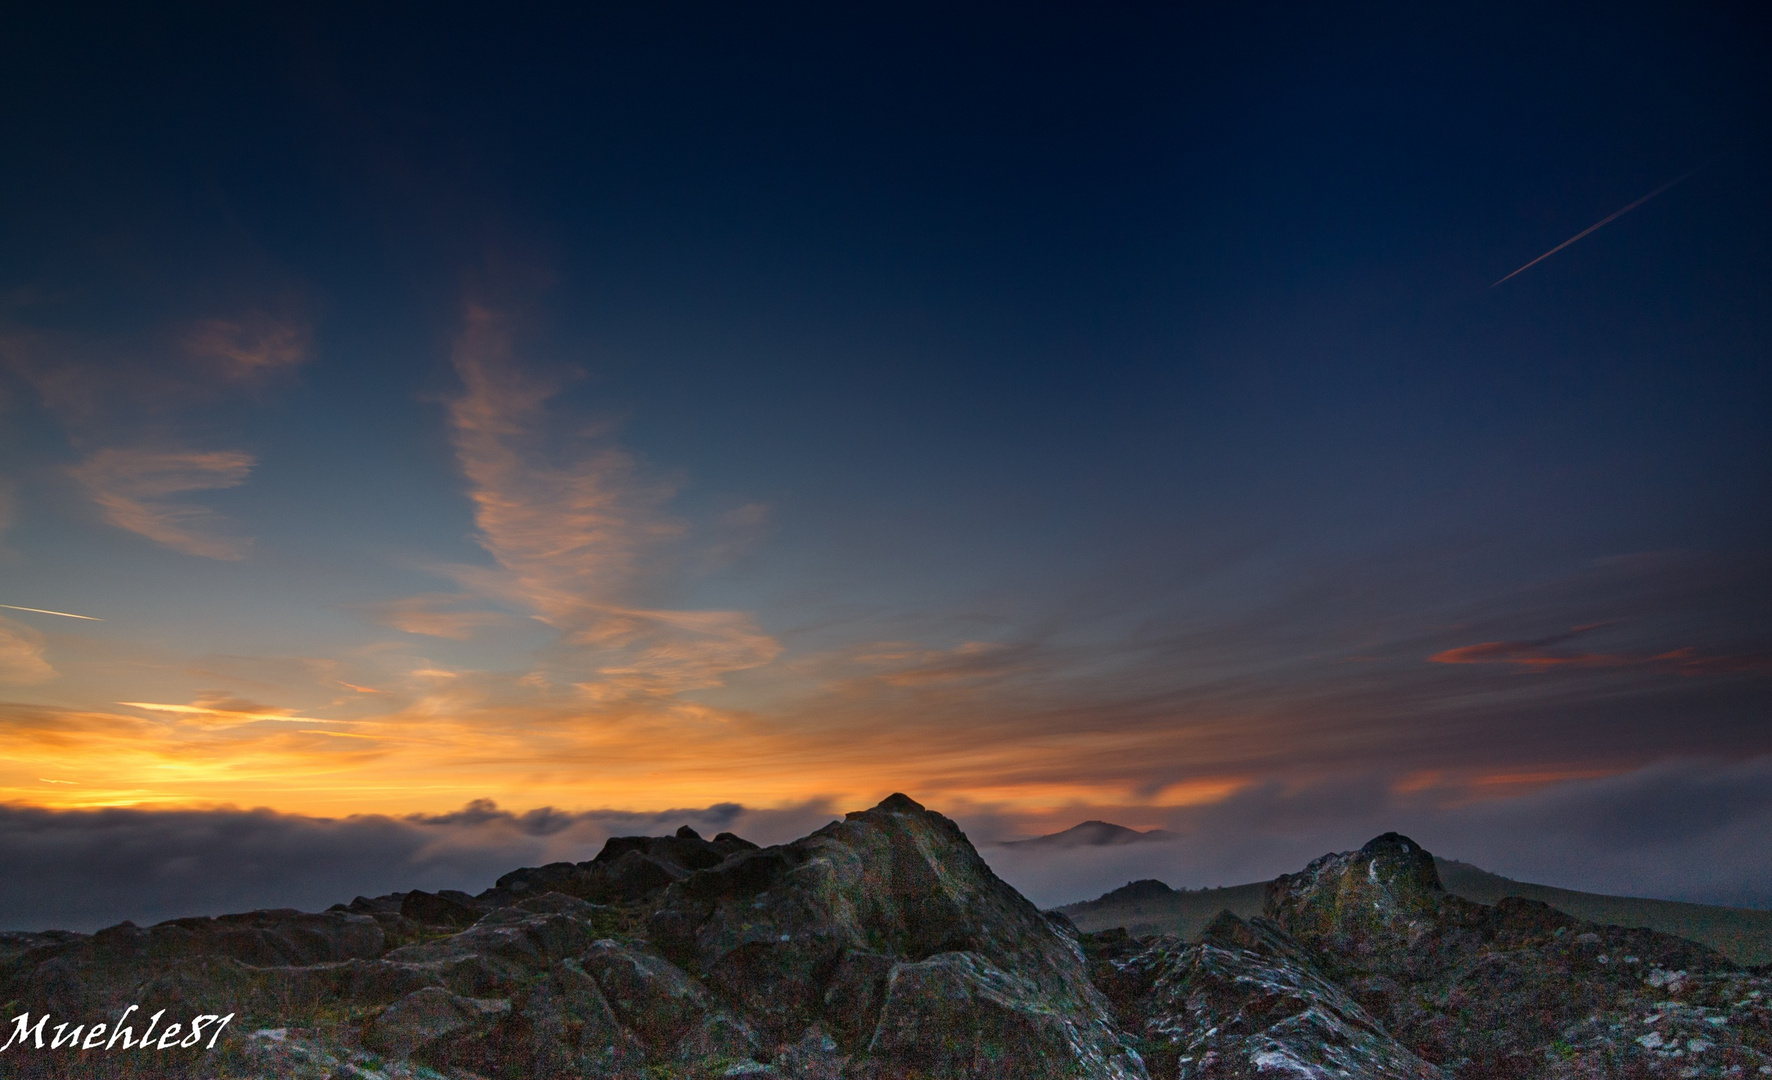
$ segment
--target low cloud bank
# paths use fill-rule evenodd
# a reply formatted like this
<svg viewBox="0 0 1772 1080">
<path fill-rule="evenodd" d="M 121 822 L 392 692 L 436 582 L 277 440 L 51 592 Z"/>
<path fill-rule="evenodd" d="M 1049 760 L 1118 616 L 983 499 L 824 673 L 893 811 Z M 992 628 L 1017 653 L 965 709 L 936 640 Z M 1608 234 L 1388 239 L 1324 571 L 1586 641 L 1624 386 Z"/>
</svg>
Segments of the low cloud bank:
<svg viewBox="0 0 1772 1080">
<path fill-rule="evenodd" d="M 1218 804 L 1174 812 L 1165 827 L 1182 834 L 1171 842 L 1054 851 L 988 845 L 981 849 L 999 874 L 1043 906 L 1091 898 L 1131 880 L 1154 877 L 1179 888 L 1224 885 L 1270 879 L 1327 852 L 1348 850 L 1385 831 L 1403 831 L 1439 856 L 1459 859 L 1511 878 L 1577 890 L 1762 908 L 1772 907 L 1772 756 L 1742 761 L 1678 760 L 1603 778 L 1564 781 L 1515 797 L 1447 804 L 1428 793 L 1400 793 L 1381 777 L 1288 789 L 1275 785 L 1250 789 Z"/>
<path fill-rule="evenodd" d="M 1387 830 L 1406 832 L 1433 852 L 1515 878 L 1578 890 L 1772 908 L 1772 756 L 1746 761 L 1680 760 L 1603 778 L 1563 781 L 1517 797 L 1447 803 L 1443 792 L 1403 792 L 1379 776 L 1310 786 L 1257 786 L 1214 805 L 1139 815 L 1180 834 L 1172 840 L 1105 847 L 1049 848 L 980 843 L 980 850 L 999 874 L 1044 907 L 1093 897 L 1130 880 L 1155 877 L 1181 888 L 1271 879 L 1327 852 L 1350 849 Z M 802 836 L 850 810 L 821 801 L 767 812 L 731 803 L 646 814 L 609 810 L 569 813 L 546 808 L 519 814 L 480 801 L 449 814 L 324 819 L 259 810 L 55 810 L 0 805 L 0 929 L 93 929 L 127 919 L 143 924 L 174 917 L 274 907 L 316 910 L 354 897 L 415 888 L 478 891 L 517 866 L 588 859 L 610 835 L 661 834 L 686 824 L 709 836 L 728 829 L 765 845 Z M 977 841 L 1014 834 L 1014 819 L 977 807 L 954 812 Z"/>
<path fill-rule="evenodd" d="M 761 812 L 733 804 L 649 813 L 606 811 L 567 813 L 545 808 L 518 815 L 478 801 L 455 813 L 401 817 L 370 815 L 333 819 L 233 809 L 163 811 L 124 809 L 67 811 L 0 805 L 0 929 L 94 929 L 128 919 L 144 925 L 169 918 L 277 907 L 318 910 L 353 897 L 414 889 L 479 891 L 518 866 L 589 859 L 611 835 L 660 834 L 686 824 L 709 836 L 728 829 L 765 843 L 791 839 L 831 821 L 833 814 L 818 804 Z"/>
</svg>

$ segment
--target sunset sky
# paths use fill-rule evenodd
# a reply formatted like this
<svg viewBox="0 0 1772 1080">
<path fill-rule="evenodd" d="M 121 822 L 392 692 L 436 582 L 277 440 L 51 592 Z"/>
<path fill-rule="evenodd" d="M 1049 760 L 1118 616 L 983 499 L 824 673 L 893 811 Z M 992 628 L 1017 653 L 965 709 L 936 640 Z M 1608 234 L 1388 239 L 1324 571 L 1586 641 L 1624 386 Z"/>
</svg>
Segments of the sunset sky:
<svg viewBox="0 0 1772 1080">
<path fill-rule="evenodd" d="M 101 17 L 52 4 L 8 14 L 0 40 L 0 610 L 0 846 L 131 806 L 139 823 L 258 808 L 305 821 L 368 814 L 435 823 L 479 799 L 518 814 L 744 813 L 787 829 L 901 790 L 997 838 L 1047 832 L 1087 819 L 1272 839 L 1308 817 L 1311 843 L 1359 844 L 1369 824 L 1499 837 L 1491 861 L 1534 847 L 1535 805 L 1742 864 L 1704 896 L 1772 904 L 1764 855 L 1720 840 L 1772 815 L 1752 776 L 1772 775 L 1772 169 L 1767 12 L 1752 5 L 1376 7 L 733 5 L 657 4 L 442 15 L 429 8 L 192 6 Z M 1684 180 L 1515 277 L 1493 282 L 1680 176 Z M 1603 865 L 1581 884 L 1622 888 L 1639 879 Z M 1680 894 L 1678 866 L 1637 889 Z"/>
</svg>

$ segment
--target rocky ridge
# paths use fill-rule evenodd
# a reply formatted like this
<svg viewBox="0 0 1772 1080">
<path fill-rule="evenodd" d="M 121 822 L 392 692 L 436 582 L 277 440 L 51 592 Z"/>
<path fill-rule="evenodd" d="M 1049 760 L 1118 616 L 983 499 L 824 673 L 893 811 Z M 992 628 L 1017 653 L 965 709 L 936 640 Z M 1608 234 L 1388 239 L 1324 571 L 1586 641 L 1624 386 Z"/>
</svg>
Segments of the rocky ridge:
<svg viewBox="0 0 1772 1080">
<path fill-rule="evenodd" d="M 1226 911 L 1194 939 L 1079 933 L 1062 916 L 1042 912 L 993 874 L 955 823 L 898 794 L 792 843 L 763 848 L 731 835 L 612 838 L 594 860 L 515 870 L 483 894 L 411 892 L 356 900 L 321 913 L 265 911 L 79 934 L 0 934 L 0 1076 L 266 1077 L 286 1080 L 789 1077 L 810 1080 L 1313 1077 L 1427 1078 L 1772 1076 L 1772 980 L 1679 937 L 1584 923 L 1531 900 L 1481 905 L 1445 893 L 1428 853 L 1394 833 L 1271 882 L 1262 916 L 1244 920 Z M 112 1022 L 132 1006 L 168 1017 L 235 1014 L 213 1049 L 80 1050 L 53 1047 L 55 1024 Z M 50 1015 L 42 1048 L 26 1027 Z"/>
</svg>

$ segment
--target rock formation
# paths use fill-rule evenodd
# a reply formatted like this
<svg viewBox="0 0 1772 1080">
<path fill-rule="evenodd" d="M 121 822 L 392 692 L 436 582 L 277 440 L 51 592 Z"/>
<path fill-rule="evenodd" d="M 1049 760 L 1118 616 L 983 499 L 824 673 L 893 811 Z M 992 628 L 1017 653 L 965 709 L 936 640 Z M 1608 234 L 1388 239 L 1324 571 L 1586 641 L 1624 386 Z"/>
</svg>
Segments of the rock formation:
<svg viewBox="0 0 1772 1080">
<path fill-rule="evenodd" d="M 95 932 L 0 935 L 0 1076 L 278 1077 L 286 1080 L 786 1077 L 807 1080 L 1316 1077 L 1415 1078 L 1772 1076 L 1772 981 L 1678 937 L 1583 923 L 1530 900 L 1483 906 L 1444 893 L 1428 853 L 1393 833 L 1272 882 L 1263 915 L 1245 921 L 1226 911 L 1194 940 L 1079 933 L 1060 915 L 1043 913 L 993 874 L 954 823 L 898 794 L 790 844 L 761 848 L 731 835 L 612 838 L 594 860 L 513 871 L 483 894 L 413 892 L 355 900 L 316 915 L 277 910 Z M 99 1022 L 123 1042 L 76 1049 Z M 209 1016 L 204 1042 L 164 1032 Z"/>
</svg>

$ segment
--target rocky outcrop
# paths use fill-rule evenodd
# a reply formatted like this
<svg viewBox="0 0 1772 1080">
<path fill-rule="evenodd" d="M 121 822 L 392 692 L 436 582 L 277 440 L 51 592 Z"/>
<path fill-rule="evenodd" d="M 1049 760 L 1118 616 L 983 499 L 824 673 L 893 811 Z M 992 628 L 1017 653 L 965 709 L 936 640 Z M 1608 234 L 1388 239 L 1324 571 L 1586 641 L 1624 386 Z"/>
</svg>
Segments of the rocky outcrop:
<svg viewBox="0 0 1772 1080">
<path fill-rule="evenodd" d="M 1067 1034 L 1063 1051 L 1027 1064 L 1019 1076 L 1138 1076 L 1143 1069 L 1116 1038 L 1104 999 L 1087 978 L 1078 943 L 992 872 L 953 822 L 898 794 L 870 810 L 854 813 L 792 844 L 743 852 L 671 884 L 649 926 L 654 945 L 754 1018 L 769 1043 L 791 1042 L 812 1028 L 843 1032 L 862 1056 L 892 1062 L 920 1061 L 931 1052 L 906 1018 L 904 1002 L 948 1003 L 949 1012 L 931 1021 L 955 1042 L 995 1039 L 1003 1017 L 1033 1001 Z M 970 1075 L 944 1057 L 931 1075 Z M 954 990 L 947 998 L 935 993 L 931 979 Z M 872 1030 L 864 1044 L 857 1033 Z"/>
<path fill-rule="evenodd" d="M 1057 1006 L 1031 980 L 1006 972 L 975 951 L 943 951 L 921 961 L 896 963 L 889 974 L 884 1003 L 857 1076 L 873 1078 L 998 1078 L 1142 1075 L 1142 1063 L 1116 1043 L 1096 1016 Z"/>
<path fill-rule="evenodd" d="M 490 895 L 495 899 L 515 898 L 545 892 L 557 892 L 600 903 L 628 903 L 641 901 L 695 871 L 715 866 L 734 853 L 757 849 L 755 845 L 730 833 L 721 833 L 712 841 L 705 840 L 687 825 L 668 837 L 627 836 L 610 838 L 595 859 L 579 863 L 558 862 L 541 867 L 516 870 L 501 877 Z"/>
<path fill-rule="evenodd" d="M 356 900 L 316 915 L 283 910 L 71 933 L 0 934 L 0 1038 L 23 1038 L 13 1016 L 94 1023 L 136 1006 L 130 1029 L 200 1014 L 232 1019 L 214 1045 L 107 1058 L 106 1051 L 12 1046 L 0 1062 L 4 1076 L 236 1076 L 295 1080 L 525 1080 L 536 1077 L 636 1080 L 779 1077 L 795 1080 L 1136 1080 L 1155 1078 L 1355 1077 L 1376 1080 L 1772 1076 L 1772 981 L 1678 937 L 1581 922 L 1538 903 L 1510 898 L 1492 907 L 1446 895 L 1427 852 L 1391 833 L 1357 851 L 1328 855 L 1269 885 L 1264 914 L 1246 919 L 1224 912 L 1193 939 L 1079 933 L 1063 915 L 1041 912 L 993 874 L 954 823 L 900 795 L 789 844 L 760 848 L 730 835 L 612 838 L 594 860 L 513 871 L 483 894 L 414 891 Z"/>
<path fill-rule="evenodd" d="M 1092 938 L 1097 980 L 1114 1001 L 1120 1024 L 1138 1036 L 1154 1077 L 1352 1076 L 1380 1080 L 1438 1080 L 1440 1071 L 1391 1037 L 1346 991 L 1319 972 L 1306 952 L 1271 921 L 1259 918 L 1250 924 L 1225 911 L 1195 942 L 1184 944 L 1172 938 L 1138 941 L 1116 934 Z"/>
<path fill-rule="evenodd" d="M 1702 945 L 1653 931 L 1587 924 L 1535 901 L 1509 897 L 1490 907 L 1450 895 L 1441 886 L 1431 855 L 1394 832 L 1377 838 L 1358 851 L 1326 856 L 1270 884 L 1266 915 L 1401 1043 L 1455 1075 L 1477 1077 L 1576 1075 L 1723 1075 L 1736 1066 L 1749 1073 L 1772 1064 L 1772 1029 L 1749 1011 L 1711 1025 L 1711 1034 L 1658 1057 L 1643 1041 L 1627 1036 L 1649 1014 L 1667 1015 L 1671 984 L 1720 1002 L 1735 986 L 1744 996 L 1766 991 L 1724 957 Z"/>
<path fill-rule="evenodd" d="M 593 860 L 513 871 L 480 896 L 416 891 L 355 900 L 318 915 L 282 912 L 111 929 L 91 936 L 15 936 L 11 961 L 0 958 L 0 993 L 26 1008 L 77 1015 L 147 998 L 170 1011 L 226 1008 L 240 1021 L 213 1061 L 243 1075 L 331 1077 L 426 1068 L 468 1076 L 782 1076 L 858 1080 L 919 1077 L 1086 1078 L 1137 1080 L 1147 1075 L 1087 973 L 1073 926 L 1041 912 L 993 874 L 954 823 L 902 795 L 789 844 L 762 849 L 727 833 L 707 841 L 686 828 L 669 837 L 614 837 Z M 76 1054 L 30 1060 L 72 1076 L 96 1062 Z"/>
</svg>

